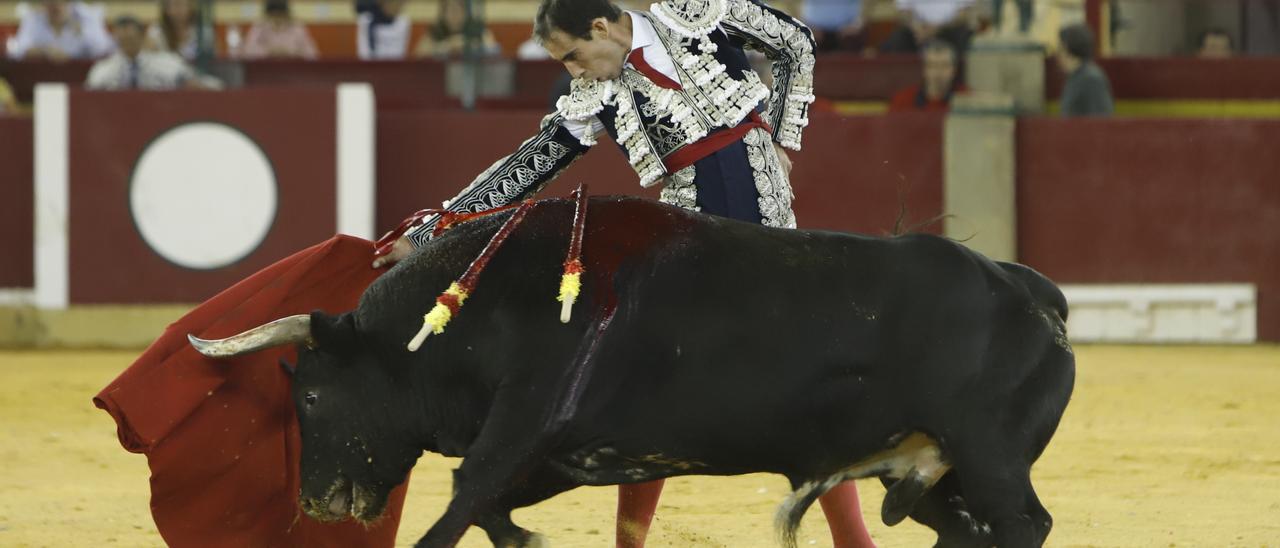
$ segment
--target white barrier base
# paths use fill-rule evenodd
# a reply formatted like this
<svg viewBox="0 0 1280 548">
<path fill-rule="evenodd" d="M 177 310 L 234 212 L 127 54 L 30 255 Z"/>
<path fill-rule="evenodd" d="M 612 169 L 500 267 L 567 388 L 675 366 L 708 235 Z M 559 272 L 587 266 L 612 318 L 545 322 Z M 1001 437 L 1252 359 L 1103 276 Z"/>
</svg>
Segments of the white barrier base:
<svg viewBox="0 0 1280 548">
<path fill-rule="evenodd" d="M 0 306 L 16 307 L 25 306 L 31 306 L 35 301 L 35 297 L 34 290 L 29 288 L 0 288 Z"/>
<path fill-rule="evenodd" d="M 1068 333 L 1073 342 L 1155 343 L 1253 343 L 1256 339 L 1256 287 L 1250 284 L 1103 285 L 1061 285 L 1069 304 Z"/>
</svg>

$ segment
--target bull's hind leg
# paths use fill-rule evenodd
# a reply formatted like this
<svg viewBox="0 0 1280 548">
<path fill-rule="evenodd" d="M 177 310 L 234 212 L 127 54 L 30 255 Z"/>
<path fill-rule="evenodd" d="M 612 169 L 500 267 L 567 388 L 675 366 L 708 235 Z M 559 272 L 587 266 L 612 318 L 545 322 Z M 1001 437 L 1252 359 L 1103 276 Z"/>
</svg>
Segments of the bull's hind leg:
<svg viewBox="0 0 1280 548">
<path fill-rule="evenodd" d="M 1030 480 L 1030 463 L 1001 449 L 998 443 L 972 443 L 976 440 L 968 440 L 962 447 L 951 446 L 950 450 L 963 499 L 974 517 L 990 526 L 993 544 L 1000 548 L 1038 547 L 1042 545 L 1051 527 L 1051 518 L 1038 501 Z"/>
<path fill-rule="evenodd" d="M 980 474 L 973 478 L 966 472 L 961 474 L 962 489 L 975 515 L 990 524 L 994 545 L 1000 548 L 1038 547 L 1042 545 L 1051 525 L 1048 515 L 1042 508 L 1032 508 L 1026 503 L 1035 497 L 1029 478 L 1029 468 L 1026 472 L 1017 472 L 1007 475 L 992 470 L 987 474 Z"/>
<path fill-rule="evenodd" d="M 952 472 L 947 474 L 917 500 L 909 514 L 912 519 L 934 530 L 939 537 L 934 548 L 986 548 L 992 545 L 991 531 L 987 525 L 976 520 L 970 513 L 960 493 L 958 476 Z M 895 483 L 893 479 L 882 477 L 882 482 L 888 487 Z"/>
<path fill-rule="evenodd" d="M 890 526 L 903 520 L 915 505 L 950 468 L 936 442 L 928 435 L 918 432 L 900 434 L 890 440 L 886 448 L 828 477 L 808 481 L 792 478 L 793 492 L 778 510 L 776 522 L 780 542 L 786 547 L 795 546 L 795 533 L 805 512 L 817 498 L 842 481 L 875 476 L 897 478 L 890 487 L 882 508 L 882 519 Z"/>
</svg>

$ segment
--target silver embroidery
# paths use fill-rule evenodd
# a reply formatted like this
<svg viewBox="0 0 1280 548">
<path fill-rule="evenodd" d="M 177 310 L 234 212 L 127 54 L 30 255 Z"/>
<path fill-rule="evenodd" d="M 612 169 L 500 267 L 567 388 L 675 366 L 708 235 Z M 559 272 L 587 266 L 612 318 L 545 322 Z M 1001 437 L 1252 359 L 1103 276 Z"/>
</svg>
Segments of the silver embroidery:
<svg viewBox="0 0 1280 548">
<path fill-rule="evenodd" d="M 649 141 L 647 134 L 643 129 L 640 114 L 636 106 L 633 92 L 623 84 L 625 92 L 615 94 L 614 101 L 617 106 L 615 121 L 617 140 L 627 152 L 629 162 L 640 178 L 640 184 L 646 188 L 655 185 L 665 173 L 665 167 Z"/>
<path fill-rule="evenodd" d="M 614 81 L 597 82 L 591 80 L 575 79 L 570 84 L 570 93 L 559 98 L 556 104 L 558 112 L 567 120 L 584 121 L 598 114 L 614 93 Z"/>
<path fill-rule="evenodd" d="M 710 129 L 710 125 L 701 114 L 695 111 L 687 94 L 682 91 L 662 88 L 634 70 L 625 70 L 621 78 L 625 86 L 648 99 L 642 108 L 645 115 L 654 121 L 645 128 L 658 156 L 664 157 L 686 145 L 694 143 L 706 136 Z"/>
<path fill-rule="evenodd" d="M 770 91 L 753 71 L 743 71 L 740 79 L 733 78 L 724 65 L 713 56 L 714 49 L 699 48 L 700 53 L 695 53 L 688 48 L 692 42 L 663 24 L 653 24 L 664 46 L 673 59 L 678 77 L 683 88 L 682 94 L 687 98 L 691 97 L 696 109 L 716 126 L 733 127 L 737 125 L 764 100 L 768 98 Z"/>
<path fill-rule="evenodd" d="M 783 170 L 768 133 L 761 128 L 753 128 L 744 136 L 743 141 L 747 149 L 748 157 L 759 198 L 760 211 L 763 225 L 784 228 L 796 228 L 796 220 L 791 207 L 792 191 L 787 174 Z"/>
<path fill-rule="evenodd" d="M 570 86 L 570 93 L 558 99 L 556 105 L 558 114 L 566 119 L 580 122 L 586 121 L 600 113 L 611 100 L 615 90 L 613 81 L 600 82 L 578 79 L 574 79 Z M 589 128 L 579 139 L 580 143 L 588 147 L 593 146 L 596 142 L 596 135 Z"/>
<path fill-rule="evenodd" d="M 665 0 L 650 5 L 650 12 L 666 26 L 688 38 L 695 39 L 700 39 L 714 31 L 728 10 L 728 0 Z"/>
<path fill-rule="evenodd" d="M 556 113 L 543 119 L 542 130 L 538 134 L 522 143 L 516 152 L 500 159 L 486 169 L 455 197 L 441 204 L 446 210 L 458 212 L 479 212 L 508 204 L 522 195 L 537 193 L 568 165 L 553 173 L 558 162 L 573 152 L 569 147 L 554 141 L 554 134 L 561 121 Z M 431 216 L 420 226 L 413 229 L 408 235 L 415 246 L 420 246 L 430 239 L 431 232 L 438 220 L 438 216 Z"/>
<path fill-rule="evenodd" d="M 691 165 L 674 173 L 666 178 L 664 187 L 660 193 L 660 200 L 664 203 L 694 211 L 700 211 L 700 207 L 696 205 L 697 197 L 697 191 L 694 181 L 696 177 L 696 168 Z"/>
<path fill-rule="evenodd" d="M 655 186 L 667 173 L 661 159 L 683 145 L 694 143 L 718 127 L 734 127 L 743 121 L 762 101 L 769 100 L 770 119 L 780 144 L 798 150 L 808 104 L 812 99 L 813 44 L 801 25 L 793 20 L 784 21 L 749 0 L 667 0 L 651 5 L 654 27 L 674 62 L 681 90 L 665 90 L 633 70 L 626 70 L 619 79 L 606 82 L 574 81 L 569 95 L 557 102 L 558 114 L 569 120 L 585 121 L 609 106 L 617 107 L 615 123 L 617 138 L 644 187 Z M 746 38 L 749 43 L 775 57 L 775 96 L 753 71 L 746 70 L 735 78 L 714 56 L 716 47 L 709 37 L 723 21 L 727 32 Z M 636 92 L 646 97 L 645 116 L 657 121 L 653 127 L 646 127 L 636 105 Z M 579 141 L 587 147 L 595 143 L 595 135 L 584 135 Z"/>
<path fill-rule="evenodd" d="M 808 105 L 814 101 L 813 88 L 813 40 L 801 23 L 792 19 L 783 21 L 759 5 L 747 0 L 731 0 L 724 22 L 727 32 L 745 39 L 756 49 L 762 50 L 773 62 L 774 85 L 768 111 L 768 119 L 775 129 L 775 138 L 782 146 L 800 151 L 802 130 L 809 124 L 807 116 Z"/>
</svg>

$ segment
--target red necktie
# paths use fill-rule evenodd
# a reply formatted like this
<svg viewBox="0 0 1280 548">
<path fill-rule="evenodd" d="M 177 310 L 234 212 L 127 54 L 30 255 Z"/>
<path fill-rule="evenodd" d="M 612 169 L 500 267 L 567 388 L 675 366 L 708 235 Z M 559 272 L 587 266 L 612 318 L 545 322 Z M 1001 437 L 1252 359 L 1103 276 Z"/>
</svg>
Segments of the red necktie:
<svg viewBox="0 0 1280 548">
<path fill-rule="evenodd" d="M 647 63 L 643 55 L 643 48 L 638 48 L 630 52 L 626 60 L 631 63 L 635 69 L 660 87 L 667 89 L 678 90 L 682 89 L 681 85 L 657 70 Z"/>
</svg>

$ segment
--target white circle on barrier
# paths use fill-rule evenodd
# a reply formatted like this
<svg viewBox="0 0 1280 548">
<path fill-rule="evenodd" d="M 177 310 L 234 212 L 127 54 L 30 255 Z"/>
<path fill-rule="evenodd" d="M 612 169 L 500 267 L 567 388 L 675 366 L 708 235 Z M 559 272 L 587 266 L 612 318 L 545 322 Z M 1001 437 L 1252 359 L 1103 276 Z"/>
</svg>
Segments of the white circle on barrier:
<svg viewBox="0 0 1280 548">
<path fill-rule="evenodd" d="M 240 131 L 224 124 L 201 122 L 171 128 L 153 140 L 139 157 L 130 182 L 130 206 L 134 221 L 145 242 L 165 259 L 186 268 L 207 270 L 227 266 L 245 257 L 260 245 L 273 224 L 277 208 L 277 186 L 274 172 L 268 158 L 259 146 Z"/>
</svg>

